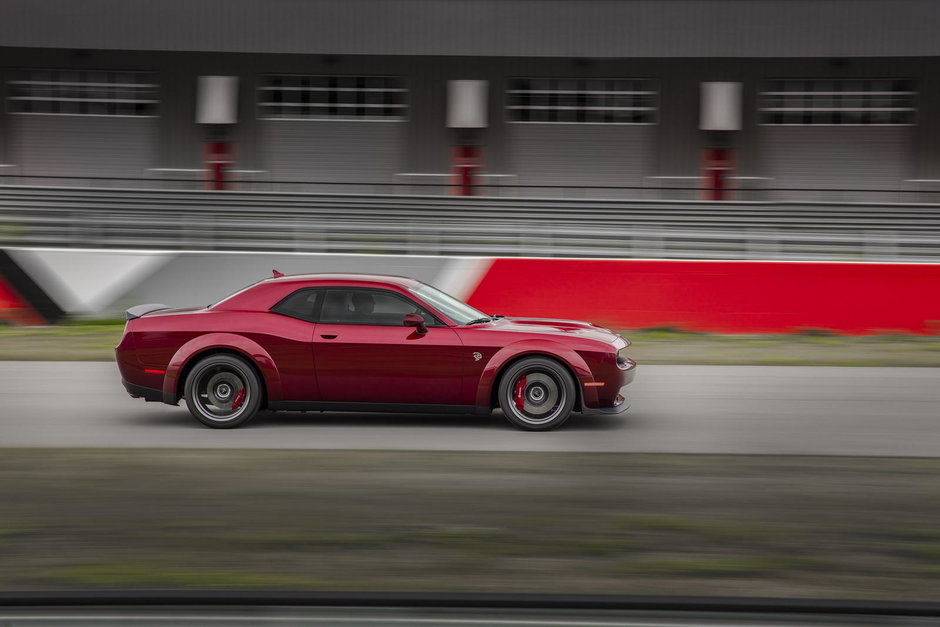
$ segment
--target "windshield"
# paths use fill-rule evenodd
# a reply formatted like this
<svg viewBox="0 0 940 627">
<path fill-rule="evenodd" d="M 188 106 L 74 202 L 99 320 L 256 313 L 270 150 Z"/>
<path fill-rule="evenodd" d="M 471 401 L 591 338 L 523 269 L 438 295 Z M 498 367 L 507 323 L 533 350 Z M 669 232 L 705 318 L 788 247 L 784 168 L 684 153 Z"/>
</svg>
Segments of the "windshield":
<svg viewBox="0 0 940 627">
<path fill-rule="evenodd" d="M 439 290 L 427 284 L 420 284 L 410 290 L 415 294 L 459 325 L 465 325 L 475 320 L 488 317 L 486 314 Z"/>
</svg>

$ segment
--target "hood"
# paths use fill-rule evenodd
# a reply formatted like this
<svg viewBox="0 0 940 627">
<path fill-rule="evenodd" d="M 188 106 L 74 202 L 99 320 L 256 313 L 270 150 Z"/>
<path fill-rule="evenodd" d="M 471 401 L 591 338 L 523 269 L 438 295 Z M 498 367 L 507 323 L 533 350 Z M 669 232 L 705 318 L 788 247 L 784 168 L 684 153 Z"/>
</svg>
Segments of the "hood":
<svg viewBox="0 0 940 627">
<path fill-rule="evenodd" d="M 608 329 L 588 322 L 562 319 L 514 317 L 506 317 L 497 319 L 485 326 L 490 329 L 502 331 L 532 333 L 551 335 L 577 336 L 615 344 L 622 341 L 629 345 L 629 341 Z"/>
</svg>

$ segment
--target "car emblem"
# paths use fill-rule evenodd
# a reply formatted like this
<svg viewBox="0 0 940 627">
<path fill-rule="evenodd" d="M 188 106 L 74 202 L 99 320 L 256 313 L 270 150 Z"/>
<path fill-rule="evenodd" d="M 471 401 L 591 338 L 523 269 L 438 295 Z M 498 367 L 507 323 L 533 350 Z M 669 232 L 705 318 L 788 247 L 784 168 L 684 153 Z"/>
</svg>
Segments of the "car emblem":
<svg viewBox="0 0 940 627">
<path fill-rule="evenodd" d="M 482 354 L 479 352 L 474 352 L 473 355 L 472 355 L 475 361 L 480 361 L 482 358 Z"/>
</svg>

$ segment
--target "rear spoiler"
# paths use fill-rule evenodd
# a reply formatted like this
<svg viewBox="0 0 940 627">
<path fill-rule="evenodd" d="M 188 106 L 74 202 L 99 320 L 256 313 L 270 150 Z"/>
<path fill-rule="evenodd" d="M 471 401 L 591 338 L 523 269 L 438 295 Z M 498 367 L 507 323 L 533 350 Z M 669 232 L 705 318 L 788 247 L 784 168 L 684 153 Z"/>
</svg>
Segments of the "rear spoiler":
<svg viewBox="0 0 940 627">
<path fill-rule="evenodd" d="M 130 308 L 126 310 L 126 320 L 133 320 L 152 312 L 171 308 L 162 304 L 142 304 Z"/>
</svg>

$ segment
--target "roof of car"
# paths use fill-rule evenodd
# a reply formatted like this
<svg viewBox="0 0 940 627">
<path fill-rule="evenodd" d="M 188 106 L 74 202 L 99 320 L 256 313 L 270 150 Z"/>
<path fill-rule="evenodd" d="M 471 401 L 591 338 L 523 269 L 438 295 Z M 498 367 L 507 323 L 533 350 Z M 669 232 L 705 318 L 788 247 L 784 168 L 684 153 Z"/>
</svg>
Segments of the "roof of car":
<svg viewBox="0 0 940 627">
<path fill-rule="evenodd" d="M 338 281 L 356 283 L 384 283 L 393 284 L 407 288 L 418 284 L 421 282 L 413 278 L 401 276 L 363 273 L 308 273 L 302 274 L 285 275 L 264 280 L 263 283 L 276 282 L 332 281 Z"/>
</svg>

